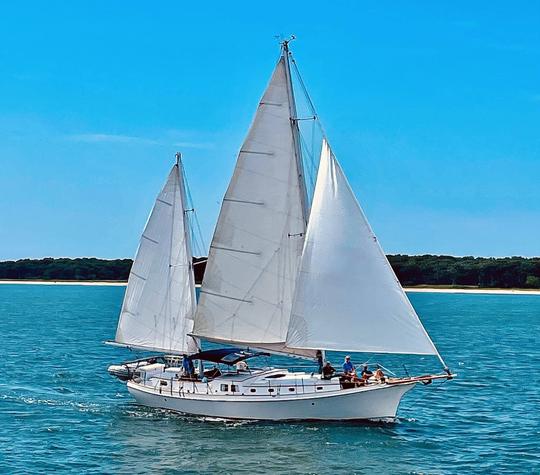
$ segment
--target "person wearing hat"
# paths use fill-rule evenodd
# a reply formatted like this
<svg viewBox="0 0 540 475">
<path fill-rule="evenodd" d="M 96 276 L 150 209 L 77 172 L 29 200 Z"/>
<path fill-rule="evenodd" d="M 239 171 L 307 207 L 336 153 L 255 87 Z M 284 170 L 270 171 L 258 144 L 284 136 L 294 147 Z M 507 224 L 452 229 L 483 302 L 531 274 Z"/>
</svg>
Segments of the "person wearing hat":
<svg viewBox="0 0 540 475">
<path fill-rule="evenodd" d="M 350 355 L 347 355 L 345 358 L 343 365 L 343 372 L 347 375 L 354 374 L 355 372 L 355 368 L 351 361 L 351 359 Z"/>
</svg>

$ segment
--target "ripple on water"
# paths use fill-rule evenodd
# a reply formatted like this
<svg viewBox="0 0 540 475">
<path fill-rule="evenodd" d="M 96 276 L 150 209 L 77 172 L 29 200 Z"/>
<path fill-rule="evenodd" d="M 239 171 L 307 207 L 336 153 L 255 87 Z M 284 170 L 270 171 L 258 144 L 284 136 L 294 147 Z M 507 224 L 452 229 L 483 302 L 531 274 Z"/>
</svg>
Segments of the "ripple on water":
<svg viewBox="0 0 540 475">
<path fill-rule="evenodd" d="M 458 380 L 442 384 L 417 388 L 405 397 L 397 420 L 387 423 L 269 423 L 188 417 L 135 405 L 123 385 L 108 376 L 105 369 L 110 363 L 135 356 L 127 351 L 100 344 L 113 335 L 124 289 L 116 287 L 80 287 L 0 286 L 0 347 L 3 351 L 0 370 L 11 377 L 0 382 L 0 425 L 9 438 L 0 433 L 0 449 L 3 459 L 2 470 L 12 473 L 32 471 L 82 473 L 378 473 L 540 473 L 540 394 L 538 389 L 540 354 L 537 336 L 540 329 L 540 298 L 430 294 L 413 294 L 412 301 L 451 368 L 458 368 Z M 386 366 L 423 371 L 430 358 L 400 360 L 384 354 L 376 359 Z M 520 385 L 512 372 L 500 369 L 519 367 L 520 374 L 528 375 L 529 385 Z M 344 355 L 328 355 L 337 365 Z M 34 363 L 21 365 L 21 358 Z"/>
</svg>

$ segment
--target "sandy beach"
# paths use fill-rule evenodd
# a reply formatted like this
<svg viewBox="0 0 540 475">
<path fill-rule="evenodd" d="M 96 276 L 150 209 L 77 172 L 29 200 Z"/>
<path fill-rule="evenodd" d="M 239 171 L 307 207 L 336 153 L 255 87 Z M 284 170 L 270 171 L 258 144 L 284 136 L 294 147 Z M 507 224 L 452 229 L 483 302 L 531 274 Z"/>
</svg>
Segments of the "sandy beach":
<svg viewBox="0 0 540 475">
<path fill-rule="evenodd" d="M 126 281 L 59 281 L 26 280 L 0 280 L 0 284 L 33 285 L 71 285 L 94 286 L 124 286 L 128 285 Z"/>
<path fill-rule="evenodd" d="M 464 289 L 456 288 L 441 288 L 419 287 L 405 287 L 404 290 L 409 293 L 438 293 L 461 294 L 483 294 L 506 295 L 540 295 L 540 290 L 536 289 L 486 289 L 468 288 Z M 0 284 L 35 285 L 69 285 L 92 286 L 127 286 L 127 281 L 65 281 L 19 280 L 0 280 Z"/>
<path fill-rule="evenodd" d="M 414 288 L 416 287 L 409 288 L 405 287 L 404 290 L 409 293 L 439 293 L 462 294 L 484 294 L 507 295 L 540 295 L 540 290 L 534 289 L 529 290 L 525 289 L 476 289 L 474 288 L 470 289 L 448 288 Z"/>
</svg>

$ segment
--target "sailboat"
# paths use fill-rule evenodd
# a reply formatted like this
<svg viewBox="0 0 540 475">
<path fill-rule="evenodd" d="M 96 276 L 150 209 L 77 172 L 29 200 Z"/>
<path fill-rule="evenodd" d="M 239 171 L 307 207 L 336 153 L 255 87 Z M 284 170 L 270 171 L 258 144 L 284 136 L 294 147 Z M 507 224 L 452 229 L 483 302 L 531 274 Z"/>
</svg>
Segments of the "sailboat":
<svg viewBox="0 0 540 475">
<path fill-rule="evenodd" d="M 114 344 L 159 353 L 155 356 L 111 366 L 108 371 L 126 382 L 128 391 L 142 405 L 205 417 L 260 420 L 343 420 L 395 418 L 402 397 L 417 384 L 453 378 L 403 290 L 367 220 L 327 140 L 323 137 L 315 187 L 310 201 L 306 186 L 291 68 L 289 41 L 283 41 L 278 61 L 237 158 L 235 169 L 224 198 L 211 244 L 198 303 L 196 299 L 184 174 L 178 157 L 156 202 L 144 231 L 130 275 Z M 322 366 L 327 351 L 429 355 L 438 357 L 445 371 L 422 376 L 392 377 L 381 373 L 360 378 L 355 374 L 333 374 Z M 274 354 L 317 361 L 319 370 L 307 371 L 269 367 L 250 367 L 257 357 Z M 352 262 L 352 269 L 344 279 L 340 262 Z M 205 350 L 201 342 L 212 342 Z"/>
</svg>

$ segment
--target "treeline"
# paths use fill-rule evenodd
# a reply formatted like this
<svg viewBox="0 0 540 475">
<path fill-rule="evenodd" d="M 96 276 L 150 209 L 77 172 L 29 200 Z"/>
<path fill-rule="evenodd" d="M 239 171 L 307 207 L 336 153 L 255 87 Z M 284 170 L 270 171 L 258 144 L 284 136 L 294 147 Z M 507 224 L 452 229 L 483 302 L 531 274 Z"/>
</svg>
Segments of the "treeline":
<svg viewBox="0 0 540 475">
<path fill-rule="evenodd" d="M 9 280 L 53 280 L 112 281 L 124 281 L 128 279 L 130 270 L 133 263 L 132 259 L 120 259 L 110 260 L 94 258 L 46 258 L 42 259 L 26 259 L 14 261 L 0 261 L 0 279 Z M 204 271 L 206 258 L 194 258 L 194 264 L 195 280 L 200 284 Z M 197 265 L 198 261 L 202 263 Z"/>
<path fill-rule="evenodd" d="M 428 255 L 415 256 L 401 255 L 388 255 L 389 260 L 403 286 L 431 285 L 436 286 L 471 286 L 485 288 L 523 288 L 540 289 L 540 258 L 511 257 L 507 258 L 483 258 Z M 132 263 L 131 259 L 108 260 L 93 258 L 46 258 L 38 260 L 24 259 L 24 260 L 0 262 L 0 279 L 9 280 L 98 280 L 127 281 Z M 206 264 L 205 258 L 194 258 L 195 281 L 201 284 Z M 343 269 L 344 279 L 347 273 L 354 271 L 354 263 L 347 263 L 347 268 Z"/>
<path fill-rule="evenodd" d="M 410 256 L 406 255 L 390 255 L 388 258 L 403 286 L 431 285 L 452 286 L 472 286 L 484 288 L 527 288 L 536 289 L 540 288 L 540 258 L 509 257 L 505 258 L 460 257 L 433 255 Z"/>
</svg>

